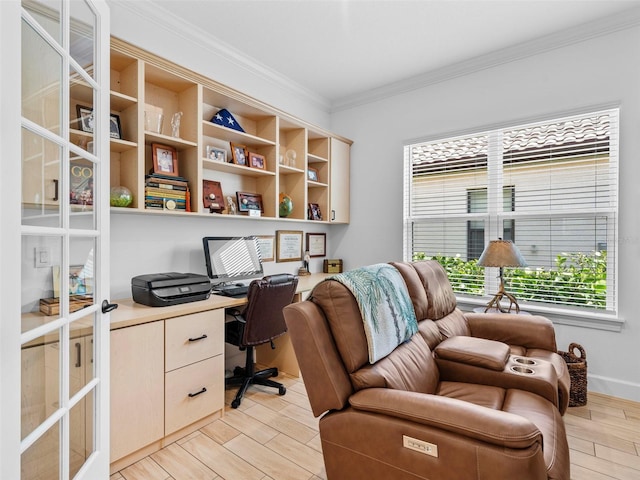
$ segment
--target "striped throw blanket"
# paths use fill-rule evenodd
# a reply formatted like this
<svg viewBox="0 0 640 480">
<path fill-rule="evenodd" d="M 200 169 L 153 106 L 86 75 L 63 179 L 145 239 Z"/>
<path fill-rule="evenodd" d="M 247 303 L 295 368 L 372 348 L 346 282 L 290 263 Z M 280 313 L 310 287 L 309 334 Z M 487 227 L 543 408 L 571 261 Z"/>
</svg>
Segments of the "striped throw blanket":
<svg viewBox="0 0 640 480">
<path fill-rule="evenodd" d="M 400 273 L 392 266 L 388 264 L 375 264 L 335 275 L 329 278 L 343 284 L 352 292 L 359 306 L 364 325 L 368 345 L 369 361 L 373 363 L 389 354 L 399 345 L 412 337 L 418 330 L 417 322 L 413 306 L 403 279 Z"/>
</svg>

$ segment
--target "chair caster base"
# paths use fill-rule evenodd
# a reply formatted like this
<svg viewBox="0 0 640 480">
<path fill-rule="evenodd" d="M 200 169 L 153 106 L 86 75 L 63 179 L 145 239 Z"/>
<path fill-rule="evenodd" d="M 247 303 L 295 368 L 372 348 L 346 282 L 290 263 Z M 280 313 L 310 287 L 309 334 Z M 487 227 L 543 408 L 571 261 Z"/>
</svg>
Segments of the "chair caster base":
<svg viewBox="0 0 640 480">
<path fill-rule="evenodd" d="M 231 403 L 231 407 L 235 409 L 237 409 L 240 405 L 241 401 L 237 399 L 234 399 Z"/>
<path fill-rule="evenodd" d="M 286 394 L 286 387 L 284 386 L 280 386 L 278 392 L 280 396 L 281 396 Z"/>
</svg>

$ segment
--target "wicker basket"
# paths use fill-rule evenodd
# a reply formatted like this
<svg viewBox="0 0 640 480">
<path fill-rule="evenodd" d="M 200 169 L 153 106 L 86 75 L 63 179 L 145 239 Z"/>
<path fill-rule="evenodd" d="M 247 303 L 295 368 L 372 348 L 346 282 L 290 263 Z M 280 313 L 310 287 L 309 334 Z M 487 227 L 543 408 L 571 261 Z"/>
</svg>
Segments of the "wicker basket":
<svg viewBox="0 0 640 480">
<path fill-rule="evenodd" d="M 583 347 L 576 343 L 571 343 L 568 348 L 567 352 L 560 351 L 558 352 L 566 362 L 570 377 L 571 384 L 570 389 L 570 393 L 569 406 L 584 406 L 587 402 L 587 370 L 586 353 Z M 579 356 L 574 353 L 576 349 L 580 352 Z"/>
</svg>

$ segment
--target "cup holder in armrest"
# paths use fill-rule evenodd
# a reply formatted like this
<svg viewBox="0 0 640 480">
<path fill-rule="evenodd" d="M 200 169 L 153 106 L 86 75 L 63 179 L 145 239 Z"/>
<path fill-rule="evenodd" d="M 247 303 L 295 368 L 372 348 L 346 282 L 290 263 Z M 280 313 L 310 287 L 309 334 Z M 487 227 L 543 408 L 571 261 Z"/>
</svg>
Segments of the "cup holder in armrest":
<svg viewBox="0 0 640 480">
<path fill-rule="evenodd" d="M 510 370 L 516 373 L 528 375 L 534 374 L 535 372 L 534 370 L 528 367 L 523 366 L 519 365 L 515 365 L 510 367 Z"/>
<path fill-rule="evenodd" d="M 537 365 L 537 362 L 531 359 L 522 357 L 516 357 L 515 359 L 514 357 L 514 362 L 524 365 Z"/>
</svg>

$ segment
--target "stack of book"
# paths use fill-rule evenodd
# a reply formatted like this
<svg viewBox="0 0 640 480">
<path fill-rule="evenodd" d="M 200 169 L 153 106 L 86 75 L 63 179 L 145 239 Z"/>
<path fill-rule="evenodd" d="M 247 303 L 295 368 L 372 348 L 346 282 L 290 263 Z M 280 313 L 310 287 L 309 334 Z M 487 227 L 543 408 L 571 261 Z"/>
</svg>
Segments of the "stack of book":
<svg viewBox="0 0 640 480">
<path fill-rule="evenodd" d="M 189 192 L 188 182 L 184 177 L 174 176 L 169 176 L 156 173 L 146 175 L 145 190 L 145 208 L 150 209 L 167 210 L 190 211 Z"/>
</svg>

